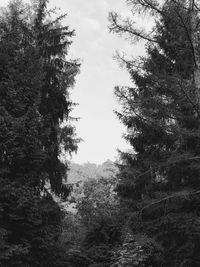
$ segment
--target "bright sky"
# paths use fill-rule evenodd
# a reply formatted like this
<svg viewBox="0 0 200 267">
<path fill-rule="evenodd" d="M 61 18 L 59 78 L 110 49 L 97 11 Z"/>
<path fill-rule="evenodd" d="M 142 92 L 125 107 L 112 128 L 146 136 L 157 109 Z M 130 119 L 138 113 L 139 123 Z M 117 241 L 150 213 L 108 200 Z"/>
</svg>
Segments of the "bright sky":
<svg viewBox="0 0 200 267">
<path fill-rule="evenodd" d="M 72 94 L 73 101 L 79 103 L 73 112 L 73 116 L 81 118 L 75 125 L 77 129 L 77 134 L 85 141 L 80 143 L 78 153 L 73 156 L 72 160 L 77 163 L 92 162 L 99 164 L 108 159 L 114 160 L 117 156 L 117 148 L 124 150 L 130 148 L 123 139 L 122 135 L 125 131 L 124 125 L 121 125 L 113 111 L 120 108 L 114 96 L 113 90 L 116 85 L 126 85 L 130 84 L 130 80 L 126 71 L 121 69 L 118 63 L 112 58 L 116 50 L 125 52 L 134 56 L 134 57 L 142 53 L 143 49 L 142 45 L 132 46 L 126 41 L 108 32 L 108 15 L 109 11 L 117 11 L 123 16 L 129 15 L 129 9 L 126 5 L 124 0 L 50 0 L 50 6 L 56 6 L 60 8 L 62 13 L 68 13 L 67 18 L 62 22 L 70 26 L 71 29 L 75 29 L 76 35 L 73 39 L 73 43 L 71 47 L 70 53 L 72 57 L 81 59 L 82 64 L 80 74 L 77 76 L 75 85 Z M 9 0 L 0 0 L 0 5 L 5 6 Z"/>
</svg>

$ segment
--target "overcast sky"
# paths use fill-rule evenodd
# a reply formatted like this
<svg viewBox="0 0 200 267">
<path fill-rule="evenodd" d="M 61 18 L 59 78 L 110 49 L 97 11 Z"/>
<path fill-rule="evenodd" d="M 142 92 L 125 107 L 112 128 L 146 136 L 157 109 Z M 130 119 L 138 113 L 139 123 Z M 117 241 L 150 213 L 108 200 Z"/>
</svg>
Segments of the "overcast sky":
<svg viewBox="0 0 200 267">
<path fill-rule="evenodd" d="M 72 100 L 80 104 L 74 110 L 73 115 L 81 119 L 76 123 L 77 133 L 84 141 L 80 143 L 77 155 L 73 156 L 72 160 L 78 163 L 83 163 L 89 161 L 99 164 L 108 159 L 114 160 L 117 155 L 117 148 L 125 150 L 129 147 L 123 139 L 121 135 L 125 132 L 125 128 L 121 125 L 113 111 L 120 108 L 116 100 L 113 93 L 115 85 L 129 85 L 130 81 L 129 77 L 125 70 L 122 70 L 119 65 L 113 58 L 116 50 L 125 52 L 134 56 L 141 54 L 143 50 L 141 44 L 136 46 L 131 45 L 126 41 L 108 32 L 108 15 L 109 11 L 116 11 L 126 17 L 129 13 L 129 9 L 126 5 L 124 0 L 50 0 L 50 6 L 56 6 L 60 8 L 62 13 L 68 13 L 68 17 L 62 23 L 69 25 L 71 29 L 75 29 L 76 35 L 73 39 L 73 43 L 70 50 L 71 57 L 80 58 L 82 64 L 80 73 L 76 79 L 76 83 L 72 92 Z M 0 5 L 3 6 L 7 4 L 9 0 L 0 0 Z"/>
</svg>

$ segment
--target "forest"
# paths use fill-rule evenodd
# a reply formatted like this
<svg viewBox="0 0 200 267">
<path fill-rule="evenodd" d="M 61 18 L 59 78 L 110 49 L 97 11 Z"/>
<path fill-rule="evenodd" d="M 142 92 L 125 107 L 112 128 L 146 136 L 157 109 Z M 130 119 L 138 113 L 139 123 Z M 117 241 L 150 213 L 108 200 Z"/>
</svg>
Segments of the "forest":
<svg viewBox="0 0 200 267">
<path fill-rule="evenodd" d="M 117 52 L 117 60 L 129 75 L 131 86 L 115 86 L 114 95 L 118 102 L 117 119 L 127 128 L 123 136 L 131 148 L 127 151 L 119 151 L 118 159 L 114 162 L 108 160 L 101 165 L 89 164 L 80 165 L 63 159 L 63 155 L 69 156 L 77 152 L 81 137 L 77 136 L 75 124 L 76 119 L 71 114 L 76 105 L 71 99 L 71 90 L 81 69 L 80 60 L 70 58 L 69 49 L 73 44 L 75 30 L 71 30 L 72 25 L 62 25 L 66 14 L 57 15 L 57 10 L 48 8 L 49 0 L 34 0 L 28 4 L 20 0 L 14 0 L 0 10 L 0 267 L 193 267 L 200 267 L 200 0 L 124 0 L 130 10 L 129 18 L 114 12 L 108 13 L 108 26 L 110 35 L 116 35 L 133 45 L 133 57 Z M 134 43 L 145 42 L 145 55 L 134 58 Z M 153 21 L 151 29 L 137 24 L 138 16 Z"/>
</svg>

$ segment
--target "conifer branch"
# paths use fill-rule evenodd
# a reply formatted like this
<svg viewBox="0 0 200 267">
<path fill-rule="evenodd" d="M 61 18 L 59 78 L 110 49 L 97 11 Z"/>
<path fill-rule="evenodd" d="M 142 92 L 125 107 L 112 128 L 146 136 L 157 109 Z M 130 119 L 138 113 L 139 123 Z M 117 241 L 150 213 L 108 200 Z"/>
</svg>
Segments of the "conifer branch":
<svg viewBox="0 0 200 267">
<path fill-rule="evenodd" d="M 109 27 L 110 31 L 113 32 L 114 32 L 120 35 L 128 34 L 132 37 L 137 38 L 135 39 L 140 38 L 147 41 L 155 43 L 158 43 L 157 39 L 151 38 L 150 34 L 145 33 L 143 30 L 134 29 L 132 26 L 132 22 L 128 19 L 124 21 L 123 20 L 124 24 L 119 24 L 118 21 L 119 16 L 115 13 L 110 13 L 109 15 L 109 19 L 111 23 L 111 24 Z"/>
<path fill-rule="evenodd" d="M 167 197 L 165 197 L 157 201 L 155 201 L 143 207 L 139 212 L 141 215 L 143 211 L 153 206 L 167 201 L 173 199 L 181 197 L 185 197 L 194 196 L 200 194 L 200 190 L 196 191 L 186 192 L 183 191 L 183 192 L 176 193 Z"/>
<path fill-rule="evenodd" d="M 192 106 L 195 111 L 198 115 L 199 119 L 200 118 L 200 114 L 198 108 L 197 109 L 197 104 L 195 104 L 187 93 L 184 89 L 183 87 L 185 87 L 179 83 L 181 91 L 182 91 L 189 102 Z"/>
</svg>

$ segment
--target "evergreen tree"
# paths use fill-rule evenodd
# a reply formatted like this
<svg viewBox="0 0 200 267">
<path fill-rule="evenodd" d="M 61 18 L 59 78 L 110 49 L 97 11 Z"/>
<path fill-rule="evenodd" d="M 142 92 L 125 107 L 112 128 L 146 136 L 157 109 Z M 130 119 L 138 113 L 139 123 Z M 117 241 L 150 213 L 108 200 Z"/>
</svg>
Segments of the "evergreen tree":
<svg viewBox="0 0 200 267">
<path fill-rule="evenodd" d="M 66 172 L 66 168 L 61 162 L 59 158 L 62 149 L 71 154 L 72 152 L 77 150 L 77 145 L 79 141 L 75 135 L 74 128 L 69 123 L 70 117 L 69 115 L 74 105 L 70 99 L 69 89 L 74 83 L 74 78 L 79 69 L 79 65 L 76 60 L 67 60 L 69 46 L 71 42 L 70 38 L 74 35 L 74 31 L 70 31 L 68 26 L 61 26 L 60 22 L 65 16 L 65 14 L 55 19 L 54 21 L 46 22 L 47 11 L 46 10 L 46 5 L 48 1 L 36 1 L 35 11 L 36 15 L 34 22 L 34 30 L 36 46 L 43 64 L 44 78 L 41 93 L 41 99 L 39 107 L 39 111 L 42 117 L 43 127 L 42 143 L 47 156 L 45 162 L 45 170 L 47 173 L 50 180 L 52 189 L 57 193 L 69 194 L 67 189 L 65 193 L 65 190 L 62 183 L 63 177 Z"/>
<path fill-rule="evenodd" d="M 161 258 L 150 256 L 144 259 L 144 266 L 200 266 L 198 241 L 199 235 L 199 214 L 198 207 L 200 199 L 200 194 L 198 190 L 200 183 L 200 175 L 199 162 L 200 158 L 199 119 L 200 110 L 199 101 L 199 60 L 198 56 L 199 50 L 199 16 L 198 1 L 165 1 L 162 5 L 158 1 L 144 0 L 140 1 L 128 0 L 128 4 L 132 6 L 132 11 L 148 12 L 155 17 L 155 28 L 150 34 L 141 29 L 136 29 L 132 20 L 128 19 L 121 21 L 118 15 L 113 13 L 110 16 L 111 23 L 110 28 L 113 32 L 128 36 L 132 40 L 143 39 L 147 41 L 146 51 L 147 55 L 137 61 L 122 59 L 134 84 L 133 87 L 116 88 L 115 93 L 122 106 L 122 111 L 117 113 L 118 117 L 126 126 L 128 131 L 125 137 L 133 149 L 135 153 L 121 153 L 121 160 L 119 177 L 118 192 L 122 199 L 128 204 L 129 210 L 133 214 L 126 227 L 131 228 L 133 234 L 139 233 L 154 239 L 163 250 Z"/>
<path fill-rule="evenodd" d="M 65 169 L 59 158 L 63 147 L 69 153 L 77 149 L 78 140 L 75 136 L 74 130 L 69 121 L 69 114 L 73 105 L 69 99 L 69 87 L 73 85 L 74 77 L 78 70 L 78 65 L 75 61 L 69 63 L 66 59 L 67 49 L 70 43 L 66 38 L 72 36 L 65 27 L 58 25 L 63 16 L 51 22 L 47 21 L 47 14 L 46 1 L 35 1 L 34 13 L 30 13 L 31 8 L 20 1 L 15 1 L 2 11 L 0 19 L 0 145 L 0 267 L 24 266 L 28 267 L 45 266 L 68 266 L 67 255 L 59 244 L 59 237 L 61 232 L 62 214 L 61 210 L 45 187 L 45 182 L 50 181 L 53 192 L 66 197 L 70 190 L 62 185 L 65 177 Z M 69 126 L 61 127 L 62 122 L 68 123 Z"/>
</svg>

